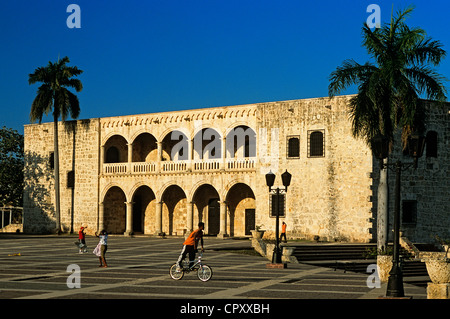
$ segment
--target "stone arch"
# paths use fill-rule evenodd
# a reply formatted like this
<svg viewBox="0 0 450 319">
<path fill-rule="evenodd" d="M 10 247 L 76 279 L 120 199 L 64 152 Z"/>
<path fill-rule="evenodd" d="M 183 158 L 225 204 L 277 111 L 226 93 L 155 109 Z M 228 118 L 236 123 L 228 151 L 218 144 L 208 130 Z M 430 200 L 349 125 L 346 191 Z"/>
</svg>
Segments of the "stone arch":
<svg viewBox="0 0 450 319">
<path fill-rule="evenodd" d="M 142 233 L 147 234 L 154 233 L 156 229 L 155 227 L 156 223 L 155 219 L 156 201 L 156 196 L 152 189 L 147 185 L 143 183 L 138 183 L 132 190 L 131 195 L 133 206 L 133 229 L 132 227 L 134 233 Z"/>
<path fill-rule="evenodd" d="M 186 194 L 182 188 L 178 185 L 173 183 L 166 186 L 161 193 L 162 211 L 162 231 L 169 235 L 179 234 L 182 235 L 187 228 L 187 199 Z"/>
<path fill-rule="evenodd" d="M 255 229 L 256 217 L 256 211 L 255 194 L 251 187 L 245 183 L 240 182 L 236 182 L 228 189 L 225 200 L 228 208 L 228 216 L 229 220 L 228 225 L 228 233 L 232 236 L 245 236 L 250 235 L 250 231 Z"/>
<path fill-rule="evenodd" d="M 222 134 L 217 130 L 208 126 L 204 126 L 203 128 L 199 128 L 195 133 L 193 139 L 194 154 L 194 158 L 205 159 L 216 159 L 221 158 L 222 142 Z"/>
<path fill-rule="evenodd" d="M 112 134 L 103 142 L 104 152 L 104 163 L 111 163 L 128 162 L 128 142 L 126 138 L 119 134 Z"/>
<path fill-rule="evenodd" d="M 225 135 L 227 135 L 233 130 L 238 127 L 242 126 L 246 126 L 250 128 L 254 131 L 255 131 L 252 126 L 251 127 L 247 121 L 233 121 L 233 123 L 226 128 Z"/>
<path fill-rule="evenodd" d="M 226 157 L 233 158 L 256 157 L 256 144 L 257 138 L 255 130 L 246 124 L 239 124 L 231 126 L 227 129 L 226 138 Z"/>
<path fill-rule="evenodd" d="M 218 235 L 220 231 L 220 197 L 219 193 L 214 186 L 208 183 L 202 183 L 197 186 L 193 193 L 192 199 L 193 207 L 193 226 L 197 225 L 201 221 L 205 223 L 205 232 L 209 235 Z"/>
<path fill-rule="evenodd" d="M 125 232 L 126 224 L 126 204 L 127 199 L 125 193 L 121 187 L 116 185 L 110 185 L 105 192 L 103 198 L 103 205 L 104 213 L 103 222 L 104 228 L 108 233 L 115 234 L 122 234 Z"/>
<path fill-rule="evenodd" d="M 113 182 L 108 184 L 104 187 L 102 192 L 100 194 L 101 203 L 105 201 L 105 197 L 107 193 L 111 188 L 116 187 L 120 188 L 123 192 L 124 192 L 126 201 L 128 201 L 129 196 L 128 195 L 126 191 L 124 189 L 126 188 L 121 185 L 121 184 Z"/>
<path fill-rule="evenodd" d="M 145 131 L 141 131 L 137 136 L 136 134 L 132 140 L 133 145 L 132 150 L 132 162 L 146 162 L 157 161 L 158 159 L 157 152 L 158 154 L 157 147 L 157 143 L 156 139 L 154 135 Z"/>
<path fill-rule="evenodd" d="M 185 160 L 189 159 L 189 133 L 184 129 L 173 128 L 165 131 L 165 135 L 161 135 L 162 139 L 160 139 L 162 146 L 162 156 L 163 160 L 167 160 L 171 161 L 176 160 Z"/>
<path fill-rule="evenodd" d="M 162 132 L 157 138 L 158 142 L 159 141 L 165 140 L 163 139 L 167 137 L 167 135 L 174 131 L 179 131 L 185 135 L 189 138 L 191 134 L 189 130 L 187 128 L 183 127 L 174 126 L 170 126 L 163 131 Z"/>
</svg>

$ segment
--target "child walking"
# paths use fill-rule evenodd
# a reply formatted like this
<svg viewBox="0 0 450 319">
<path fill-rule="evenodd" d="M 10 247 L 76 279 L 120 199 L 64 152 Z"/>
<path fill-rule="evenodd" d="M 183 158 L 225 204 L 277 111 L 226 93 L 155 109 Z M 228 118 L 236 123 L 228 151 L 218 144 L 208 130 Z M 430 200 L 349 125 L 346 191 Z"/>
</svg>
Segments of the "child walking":
<svg viewBox="0 0 450 319">
<path fill-rule="evenodd" d="M 95 235 L 99 238 L 99 242 L 97 246 L 94 250 L 93 253 L 97 255 L 99 257 L 99 261 L 100 263 L 99 267 L 104 267 L 104 268 L 108 267 L 106 261 L 105 256 L 107 249 L 107 241 L 108 235 L 106 231 L 102 230 L 98 236 L 96 231 Z"/>
<path fill-rule="evenodd" d="M 81 227 L 79 231 L 79 246 L 79 252 L 80 254 L 88 252 L 87 251 L 87 246 L 85 240 L 85 235 L 84 231 L 86 227 Z"/>
</svg>

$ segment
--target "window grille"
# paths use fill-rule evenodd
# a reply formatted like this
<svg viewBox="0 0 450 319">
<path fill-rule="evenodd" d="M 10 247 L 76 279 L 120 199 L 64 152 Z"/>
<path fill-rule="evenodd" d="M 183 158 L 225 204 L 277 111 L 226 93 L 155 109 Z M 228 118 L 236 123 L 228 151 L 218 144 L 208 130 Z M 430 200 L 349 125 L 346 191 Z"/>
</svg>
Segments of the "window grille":
<svg viewBox="0 0 450 319">
<path fill-rule="evenodd" d="M 280 195 L 275 194 L 271 194 L 270 199 L 270 217 L 276 217 L 278 207 L 279 209 L 279 217 L 284 218 L 285 216 L 285 194 L 278 194 Z"/>
<path fill-rule="evenodd" d="M 290 136 L 292 137 L 288 137 L 287 150 L 287 157 L 290 158 L 299 158 L 300 156 L 300 141 L 299 137 L 294 137 Z"/>
<path fill-rule="evenodd" d="M 324 148 L 325 150 L 324 143 L 325 145 L 324 138 L 324 131 L 322 130 L 318 130 L 314 131 L 309 131 L 308 144 L 308 150 L 309 148 L 308 156 L 311 157 L 324 157 L 325 155 Z"/>
</svg>

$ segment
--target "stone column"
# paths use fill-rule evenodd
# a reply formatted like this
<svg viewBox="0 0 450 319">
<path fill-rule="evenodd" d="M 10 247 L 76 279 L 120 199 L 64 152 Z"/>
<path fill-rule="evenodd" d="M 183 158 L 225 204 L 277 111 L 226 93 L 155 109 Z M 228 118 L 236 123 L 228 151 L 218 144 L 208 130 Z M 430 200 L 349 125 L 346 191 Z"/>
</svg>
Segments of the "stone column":
<svg viewBox="0 0 450 319">
<path fill-rule="evenodd" d="M 156 208 L 155 214 L 156 216 L 155 221 L 156 219 L 156 229 L 155 233 L 156 235 L 160 235 L 162 232 L 162 206 L 163 202 L 156 202 L 155 208 Z"/>
<path fill-rule="evenodd" d="M 133 150 L 132 143 L 127 144 L 128 146 L 128 163 L 127 167 L 128 173 L 131 173 L 132 172 L 131 168 L 132 162 L 132 154 Z"/>
<path fill-rule="evenodd" d="M 104 203 L 102 202 L 100 203 L 99 204 L 99 208 L 98 225 L 98 232 L 99 232 L 104 229 Z"/>
<path fill-rule="evenodd" d="M 187 235 L 189 235 L 193 230 L 193 202 L 188 202 L 187 205 Z"/>
<path fill-rule="evenodd" d="M 162 142 L 158 141 L 157 142 L 157 154 L 156 171 L 157 173 L 161 172 L 162 160 Z"/>
<path fill-rule="evenodd" d="M 103 168 L 105 161 L 105 147 L 103 144 L 100 148 L 100 172 L 103 173 L 104 173 Z"/>
<path fill-rule="evenodd" d="M 193 140 L 189 140 L 188 145 L 189 143 L 188 150 L 188 170 L 189 168 L 192 172 L 194 168 L 193 160 L 194 144 L 194 140 L 192 139 Z"/>
<path fill-rule="evenodd" d="M 228 237 L 226 224 L 227 218 L 227 206 L 225 201 L 220 201 L 220 231 L 217 237 L 220 238 Z"/>
<path fill-rule="evenodd" d="M 221 169 L 226 169 L 226 138 L 224 135 L 222 139 L 221 150 Z"/>
<path fill-rule="evenodd" d="M 124 234 L 129 236 L 133 234 L 133 202 L 125 202 L 126 206 L 126 230 Z"/>
</svg>

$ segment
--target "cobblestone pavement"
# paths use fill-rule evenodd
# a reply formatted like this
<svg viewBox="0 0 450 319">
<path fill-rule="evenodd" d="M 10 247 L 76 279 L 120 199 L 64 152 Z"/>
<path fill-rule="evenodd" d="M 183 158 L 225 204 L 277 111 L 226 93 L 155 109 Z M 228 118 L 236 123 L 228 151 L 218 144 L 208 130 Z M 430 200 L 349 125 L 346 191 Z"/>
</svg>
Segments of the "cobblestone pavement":
<svg viewBox="0 0 450 319">
<path fill-rule="evenodd" d="M 357 273 L 303 264 L 288 264 L 287 269 L 266 269 L 267 260 L 260 256 L 238 253 L 233 251 L 250 247 L 250 240 L 223 240 L 205 237 L 205 247 L 204 262 L 213 268 L 213 278 L 207 282 L 201 282 L 194 273 L 187 274 L 179 281 L 172 280 L 168 273 L 169 268 L 178 258 L 183 242 L 183 238 L 173 238 L 165 239 L 146 237 L 136 237 L 110 236 L 108 240 L 107 260 L 109 268 L 98 268 L 98 258 L 91 253 L 98 241 L 96 237 L 87 237 L 88 253 L 80 254 L 74 244 L 76 236 L 61 235 L 63 236 L 0 235 L 0 299 L 85 299 L 146 299 L 150 298 L 189 299 L 244 299 L 249 298 L 262 299 L 360 299 L 369 298 L 374 299 L 384 294 L 383 288 L 371 289 L 367 287 L 368 274 Z M 405 284 L 405 294 L 416 299 L 426 299 L 426 288 Z M 68 288 L 76 282 L 68 265 L 78 265 L 80 270 L 80 288 Z"/>
</svg>

